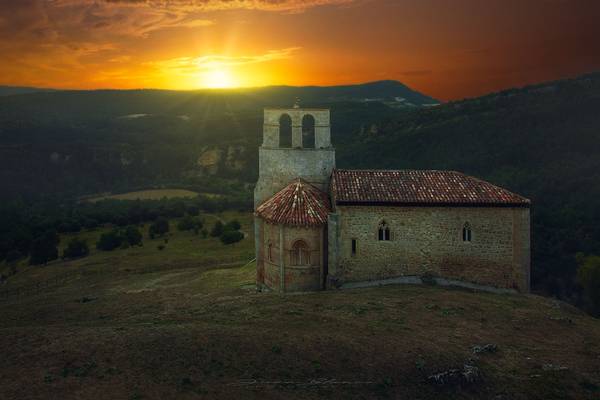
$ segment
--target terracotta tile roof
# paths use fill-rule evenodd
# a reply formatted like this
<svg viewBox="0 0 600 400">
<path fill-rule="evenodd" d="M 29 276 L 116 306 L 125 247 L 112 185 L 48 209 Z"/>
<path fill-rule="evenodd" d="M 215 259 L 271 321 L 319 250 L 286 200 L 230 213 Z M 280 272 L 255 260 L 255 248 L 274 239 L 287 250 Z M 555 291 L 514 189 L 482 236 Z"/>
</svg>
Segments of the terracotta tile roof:
<svg viewBox="0 0 600 400">
<path fill-rule="evenodd" d="M 270 223 L 297 226 L 317 226 L 326 224 L 328 215 L 331 209 L 328 195 L 300 178 L 298 178 L 283 189 L 261 204 L 256 210 L 255 214 Z"/>
<path fill-rule="evenodd" d="M 479 206 L 529 206 L 530 200 L 485 181 L 454 171 L 422 170 L 335 170 L 332 175 L 331 186 L 333 198 L 337 204 L 385 204 L 438 205 Z"/>
</svg>

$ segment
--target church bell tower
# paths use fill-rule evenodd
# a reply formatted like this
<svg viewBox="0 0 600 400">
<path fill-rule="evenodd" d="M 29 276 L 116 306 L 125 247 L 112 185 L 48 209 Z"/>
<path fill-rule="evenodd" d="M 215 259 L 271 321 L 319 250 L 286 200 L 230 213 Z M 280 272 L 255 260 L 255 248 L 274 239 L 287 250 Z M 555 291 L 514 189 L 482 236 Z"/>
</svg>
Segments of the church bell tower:
<svg viewBox="0 0 600 400">
<path fill-rule="evenodd" d="M 259 175 L 254 194 L 254 209 L 296 178 L 301 178 L 327 193 L 331 174 L 335 166 L 335 151 L 331 144 L 330 123 L 330 113 L 329 109 L 301 108 L 297 104 L 292 108 L 268 108 L 264 110 L 263 141 L 262 145 L 259 149 Z"/>
</svg>

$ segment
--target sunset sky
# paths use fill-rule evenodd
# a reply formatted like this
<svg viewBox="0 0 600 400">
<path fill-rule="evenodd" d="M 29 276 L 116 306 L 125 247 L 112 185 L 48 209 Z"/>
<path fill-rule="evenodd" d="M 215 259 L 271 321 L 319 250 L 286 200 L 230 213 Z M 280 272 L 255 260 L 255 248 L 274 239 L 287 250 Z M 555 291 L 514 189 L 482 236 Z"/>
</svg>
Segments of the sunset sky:
<svg viewBox="0 0 600 400">
<path fill-rule="evenodd" d="M 143 88 L 194 89 L 206 87 L 262 86 L 275 84 L 298 85 L 336 85 L 387 79 L 396 79 L 419 91 L 442 100 L 475 96 L 502 89 L 600 70 L 600 0 L 203 0 L 0 0 L 0 84 L 80 89 L 107 88 Z"/>
</svg>

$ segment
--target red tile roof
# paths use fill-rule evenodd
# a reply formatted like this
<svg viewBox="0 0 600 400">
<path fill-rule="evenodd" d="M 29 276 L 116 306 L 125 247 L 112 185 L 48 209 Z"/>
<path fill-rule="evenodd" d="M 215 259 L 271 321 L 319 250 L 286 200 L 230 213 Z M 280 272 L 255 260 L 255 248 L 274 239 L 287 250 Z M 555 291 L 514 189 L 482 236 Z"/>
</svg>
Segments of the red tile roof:
<svg viewBox="0 0 600 400">
<path fill-rule="evenodd" d="M 326 224 L 328 215 L 331 209 L 328 195 L 300 178 L 298 178 L 283 189 L 261 204 L 257 209 L 255 214 L 270 223 L 294 226 L 318 226 Z"/>
<path fill-rule="evenodd" d="M 529 206 L 530 200 L 485 181 L 454 171 L 422 170 L 335 170 L 332 175 L 331 185 L 333 198 L 337 204 L 387 204 L 424 205 L 490 206 Z"/>
</svg>

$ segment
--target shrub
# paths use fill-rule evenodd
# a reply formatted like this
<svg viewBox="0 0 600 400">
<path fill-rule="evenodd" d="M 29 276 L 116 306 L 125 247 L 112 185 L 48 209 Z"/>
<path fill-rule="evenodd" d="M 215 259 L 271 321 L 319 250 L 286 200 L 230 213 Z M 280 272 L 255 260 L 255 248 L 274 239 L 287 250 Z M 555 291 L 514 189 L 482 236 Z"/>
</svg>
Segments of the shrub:
<svg viewBox="0 0 600 400">
<path fill-rule="evenodd" d="M 232 244 L 238 242 L 242 240 L 244 236 L 242 232 L 239 231 L 235 231 L 230 230 L 223 232 L 220 237 L 221 242 L 224 244 Z"/>
<path fill-rule="evenodd" d="M 211 236 L 214 237 L 220 237 L 222 234 L 224 230 L 224 226 L 221 221 L 217 221 L 214 225 L 210 233 Z"/>
<path fill-rule="evenodd" d="M 600 256 L 590 255 L 592 256 L 584 256 L 581 254 L 577 254 L 577 261 L 579 265 L 577 272 L 577 281 L 582 286 L 587 309 L 593 316 L 600 316 Z"/>
<path fill-rule="evenodd" d="M 15 249 L 11 249 L 13 250 L 9 250 L 6 254 L 5 259 L 7 263 L 11 263 L 16 261 L 23 257 L 23 254 L 17 250 Z"/>
<path fill-rule="evenodd" d="M 112 230 L 112 231 L 105 233 L 101 235 L 99 240 L 96 244 L 97 249 L 107 251 L 113 250 L 121 245 L 123 239 L 117 230 Z"/>
<path fill-rule="evenodd" d="M 126 228 L 124 235 L 126 240 L 129 245 L 133 246 L 137 245 L 141 245 L 142 241 L 142 234 L 137 227 L 131 225 Z"/>
<path fill-rule="evenodd" d="M 158 217 L 155 222 L 150 225 L 149 231 L 152 238 L 155 234 L 161 236 L 166 233 L 169 232 L 170 227 L 169 226 L 169 222 L 166 218 L 162 217 Z"/>
<path fill-rule="evenodd" d="M 54 231 L 49 231 L 33 240 L 31 248 L 29 263 L 33 265 L 46 264 L 50 261 L 58 258 L 58 251 L 57 246 L 59 242 L 58 234 Z"/>
<path fill-rule="evenodd" d="M 194 218 L 188 215 L 180 220 L 177 226 L 178 230 L 182 231 L 195 230 L 202 228 L 203 224 L 202 221 L 197 218 Z"/>
<path fill-rule="evenodd" d="M 225 225 L 224 230 L 230 230 L 235 231 L 240 229 L 241 228 L 241 224 L 236 220 L 232 220 Z"/>
<path fill-rule="evenodd" d="M 89 248 L 86 241 L 78 238 L 72 238 L 63 252 L 63 258 L 75 258 L 84 257 L 89 254 Z"/>
</svg>

